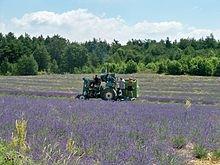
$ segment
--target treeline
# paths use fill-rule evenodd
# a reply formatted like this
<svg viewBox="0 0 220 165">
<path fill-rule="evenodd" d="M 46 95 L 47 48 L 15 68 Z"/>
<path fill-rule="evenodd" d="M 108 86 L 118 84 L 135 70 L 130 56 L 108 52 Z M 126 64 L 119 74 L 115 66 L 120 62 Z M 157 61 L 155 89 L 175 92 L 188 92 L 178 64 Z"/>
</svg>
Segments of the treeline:
<svg viewBox="0 0 220 165">
<path fill-rule="evenodd" d="M 95 39 L 83 43 L 71 42 L 68 40 L 57 35 L 45 38 L 42 36 L 32 38 L 27 34 L 17 37 L 11 32 L 5 35 L 0 32 L 0 74 L 5 75 L 33 75 L 47 73 L 57 73 L 61 74 L 66 73 L 85 73 L 104 72 L 106 71 L 120 73 L 152 72 L 176 75 L 185 74 L 207 76 L 220 76 L 220 41 L 217 41 L 212 34 L 204 38 L 197 40 L 190 38 L 172 42 L 168 38 L 158 42 L 154 40 L 129 40 L 125 46 L 115 40 L 110 44 L 105 41 Z"/>
</svg>

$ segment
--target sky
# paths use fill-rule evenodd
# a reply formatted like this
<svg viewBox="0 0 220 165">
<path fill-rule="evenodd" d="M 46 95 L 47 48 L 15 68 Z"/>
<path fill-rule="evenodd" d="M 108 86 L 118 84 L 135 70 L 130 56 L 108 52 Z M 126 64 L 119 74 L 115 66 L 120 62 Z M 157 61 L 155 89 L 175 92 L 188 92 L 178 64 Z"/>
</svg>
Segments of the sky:
<svg viewBox="0 0 220 165">
<path fill-rule="evenodd" d="M 196 39 L 208 36 L 212 32 L 216 39 L 220 39 L 220 0 L 0 0 L 0 32 L 5 34 L 11 31 L 17 36 L 26 33 L 30 34 L 32 36 L 47 35 L 52 36 L 58 34 L 61 36 L 73 41 L 83 42 L 94 38 L 98 38 L 111 42 L 115 39 L 120 41 L 121 43 L 125 43 L 131 39 L 153 39 L 157 40 L 166 39 L 167 36 L 172 40 L 183 38 L 196 38 Z"/>
</svg>

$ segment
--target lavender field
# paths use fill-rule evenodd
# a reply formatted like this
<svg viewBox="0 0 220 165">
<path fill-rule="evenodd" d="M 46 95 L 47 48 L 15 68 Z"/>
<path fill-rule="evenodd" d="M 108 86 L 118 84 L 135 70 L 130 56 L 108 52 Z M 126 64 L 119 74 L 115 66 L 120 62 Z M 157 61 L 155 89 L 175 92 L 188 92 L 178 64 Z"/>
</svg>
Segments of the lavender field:
<svg viewBox="0 0 220 165">
<path fill-rule="evenodd" d="M 191 155 L 183 153 L 175 147 L 172 139 L 176 137 L 184 137 L 186 145 L 189 144 L 203 146 L 206 150 L 210 152 L 220 148 L 220 78 L 195 77 L 181 76 L 180 77 L 160 75 L 150 75 L 138 74 L 134 76 L 139 79 L 140 89 L 140 98 L 133 102 L 108 102 L 100 100 L 96 100 L 82 101 L 74 99 L 75 95 L 80 92 L 82 83 L 81 78 L 86 75 L 48 75 L 24 77 L 0 77 L 0 138 L 10 142 L 12 133 L 15 129 L 15 121 L 24 118 L 27 122 L 27 143 L 31 149 L 26 154 L 37 164 L 124 164 L 163 165 L 176 164 L 174 165 L 188 164 L 191 160 L 196 158 Z M 70 154 L 67 150 L 67 144 L 71 138 L 74 142 L 74 154 Z M 186 98 L 191 100 L 192 105 L 187 108 L 183 105 Z"/>
<path fill-rule="evenodd" d="M 139 100 L 143 101 L 158 102 L 167 102 L 182 103 L 186 97 L 191 99 L 194 103 L 201 104 L 209 104 L 214 105 L 220 103 L 220 78 L 216 77 L 176 76 L 163 75 L 147 74 L 135 74 L 131 76 L 138 78 L 140 86 L 140 96 Z M 91 77 L 94 75 L 70 75 L 46 75 L 36 76 L 18 77 L 14 76 L 0 77 L 0 92 L 5 94 L 22 95 L 60 97 L 70 98 L 76 95 L 81 92 L 82 80 L 83 76 Z M 124 77 L 129 77 L 130 75 L 121 75 Z"/>
</svg>

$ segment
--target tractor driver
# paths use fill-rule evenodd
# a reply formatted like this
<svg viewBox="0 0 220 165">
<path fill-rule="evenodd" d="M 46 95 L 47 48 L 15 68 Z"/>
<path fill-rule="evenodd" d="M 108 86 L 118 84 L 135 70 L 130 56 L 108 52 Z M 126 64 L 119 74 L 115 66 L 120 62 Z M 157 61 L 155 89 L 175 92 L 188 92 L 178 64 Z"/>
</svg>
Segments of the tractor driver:
<svg viewBox="0 0 220 165">
<path fill-rule="evenodd" d="M 128 93 L 130 98 L 133 98 L 133 91 L 132 80 L 133 82 L 132 78 L 129 78 L 128 82 L 128 86 L 127 87 Z"/>
<path fill-rule="evenodd" d="M 96 97 L 99 92 L 99 88 L 101 83 L 100 77 L 99 79 L 97 75 L 95 75 L 95 78 L 94 76 L 93 81 L 91 81 L 90 85 L 91 95 L 92 97 Z"/>
<path fill-rule="evenodd" d="M 94 87 L 99 85 L 100 84 L 100 80 L 96 74 L 95 77 L 94 76 L 93 81 L 91 81 L 89 86 L 91 87 L 89 88 L 94 88 Z"/>
<path fill-rule="evenodd" d="M 95 75 L 94 80 L 94 85 L 99 86 L 101 82 L 100 77 L 99 79 L 97 75 Z"/>
<path fill-rule="evenodd" d="M 120 78 L 119 82 L 118 80 L 118 84 L 119 90 L 121 90 L 122 97 L 126 96 L 125 95 L 125 80 L 123 78 Z"/>
<path fill-rule="evenodd" d="M 116 81 L 114 77 L 109 74 L 107 74 L 106 77 L 106 81 L 111 83 L 115 83 Z"/>
</svg>

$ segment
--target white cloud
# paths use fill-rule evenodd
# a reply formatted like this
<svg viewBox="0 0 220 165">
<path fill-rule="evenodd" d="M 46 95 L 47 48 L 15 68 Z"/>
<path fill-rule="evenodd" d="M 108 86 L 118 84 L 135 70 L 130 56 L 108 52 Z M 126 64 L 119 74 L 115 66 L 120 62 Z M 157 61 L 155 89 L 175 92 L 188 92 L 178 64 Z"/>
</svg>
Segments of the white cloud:
<svg viewBox="0 0 220 165">
<path fill-rule="evenodd" d="M 169 22 L 162 22 L 156 23 L 158 22 L 153 23 L 145 21 L 144 22 L 138 23 L 133 27 L 138 31 L 142 31 L 144 34 L 146 31 L 147 30 L 151 35 L 151 33 L 155 34 L 160 33 L 166 33 L 171 31 L 172 30 L 181 30 L 183 26 L 180 22 L 171 21 Z"/>
<path fill-rule="evenodd" d="M 168 37 L 172 39 L 178 39 L 184 37 L 190 37 L 201 38 L 213 33 L 215 37 L 220 37 L 220 30 L 198 29 L 184 25 L 180 22 L 176 21 L 153 22 L 149 22 L 146 20 L 137 23 L 133 25 L 128 25 L 125 20 L 119 17 L 112 18 L 108 18 L 104 15 L 99 16 L 94 14 L 90 12 L 85 9 L 79 9 L 61 13 L 62 14 L 46 11 L 42 11 L 31 13 L 26 14 L 20 18 L 13 18 L 9 24 L 5 25 L 0 23 L 0 29 L 6 29 L 13 32 L 17 35 L 27 33 L 31 35 L 37 36 L 42 34 L 43 36 L 58 34 L 71 40 L 72 41 L 77 41 L 81 42 L 95 38 L 99 38 L 104 39 L 111 42 L 115 39 L 119 40 L 120 42 L 125 43 L 130 39 L 134 38 L 137 39 L 154 39 L 159 40 Z"/>
<path fill-rule="evenodd" d="M 212 33 L 216 39 L 220 39 L 220 29 L 213 29 L 215 30 L 209 29 L 203 29 L 192 27 L 188 27 L 184 32 L 180 32 L 177 38 L 192 38 L 199 39 L 203 37 L 204 39 L 207 35 L 208 36 Z"/>
<path fill-rule="evenodd" d="M 5 25 L 4 23 L 0 21 L 0 32 L 5 33 L 6 32 Z"/>
<path fill-rule="evenodd" d="M 36 35 L 42 34 L 47 35 L 59 34 L 72 40 L 83 41 L 94 38 L 102 38 L 107 40 L 111 40 L 116 37 L 117 33 L 122 31 L 122 29 L 126 26 L 124 21 L 119 18 L 106 18 L 102 16 L 100 17 L 88 12 L 88 11 L 83 9 L 80 9 L 58 14 L 51 12 L 43 11 L 29 14 L 25 14 L 22 18 L 18 19 L 19 18 L 13 18 L 12 21 L 15 26 L 22 31 Z"/>
<path fill-rule="evenodd" d="M 183 25 L 179 22 L 174 21 L 164 22 L 150 22 L 144 21 L 136 24 L 132 27 L 130 27 L 130 29 L 133 33 L 132 37 L 133 36 L 134 36 L 138 38 L 143 39 L 149 38 L 156 39 L 158 40 L 163 39 L 169 36 L 170 37 L 177 33 L 183 29 Z"/>
</svg>

